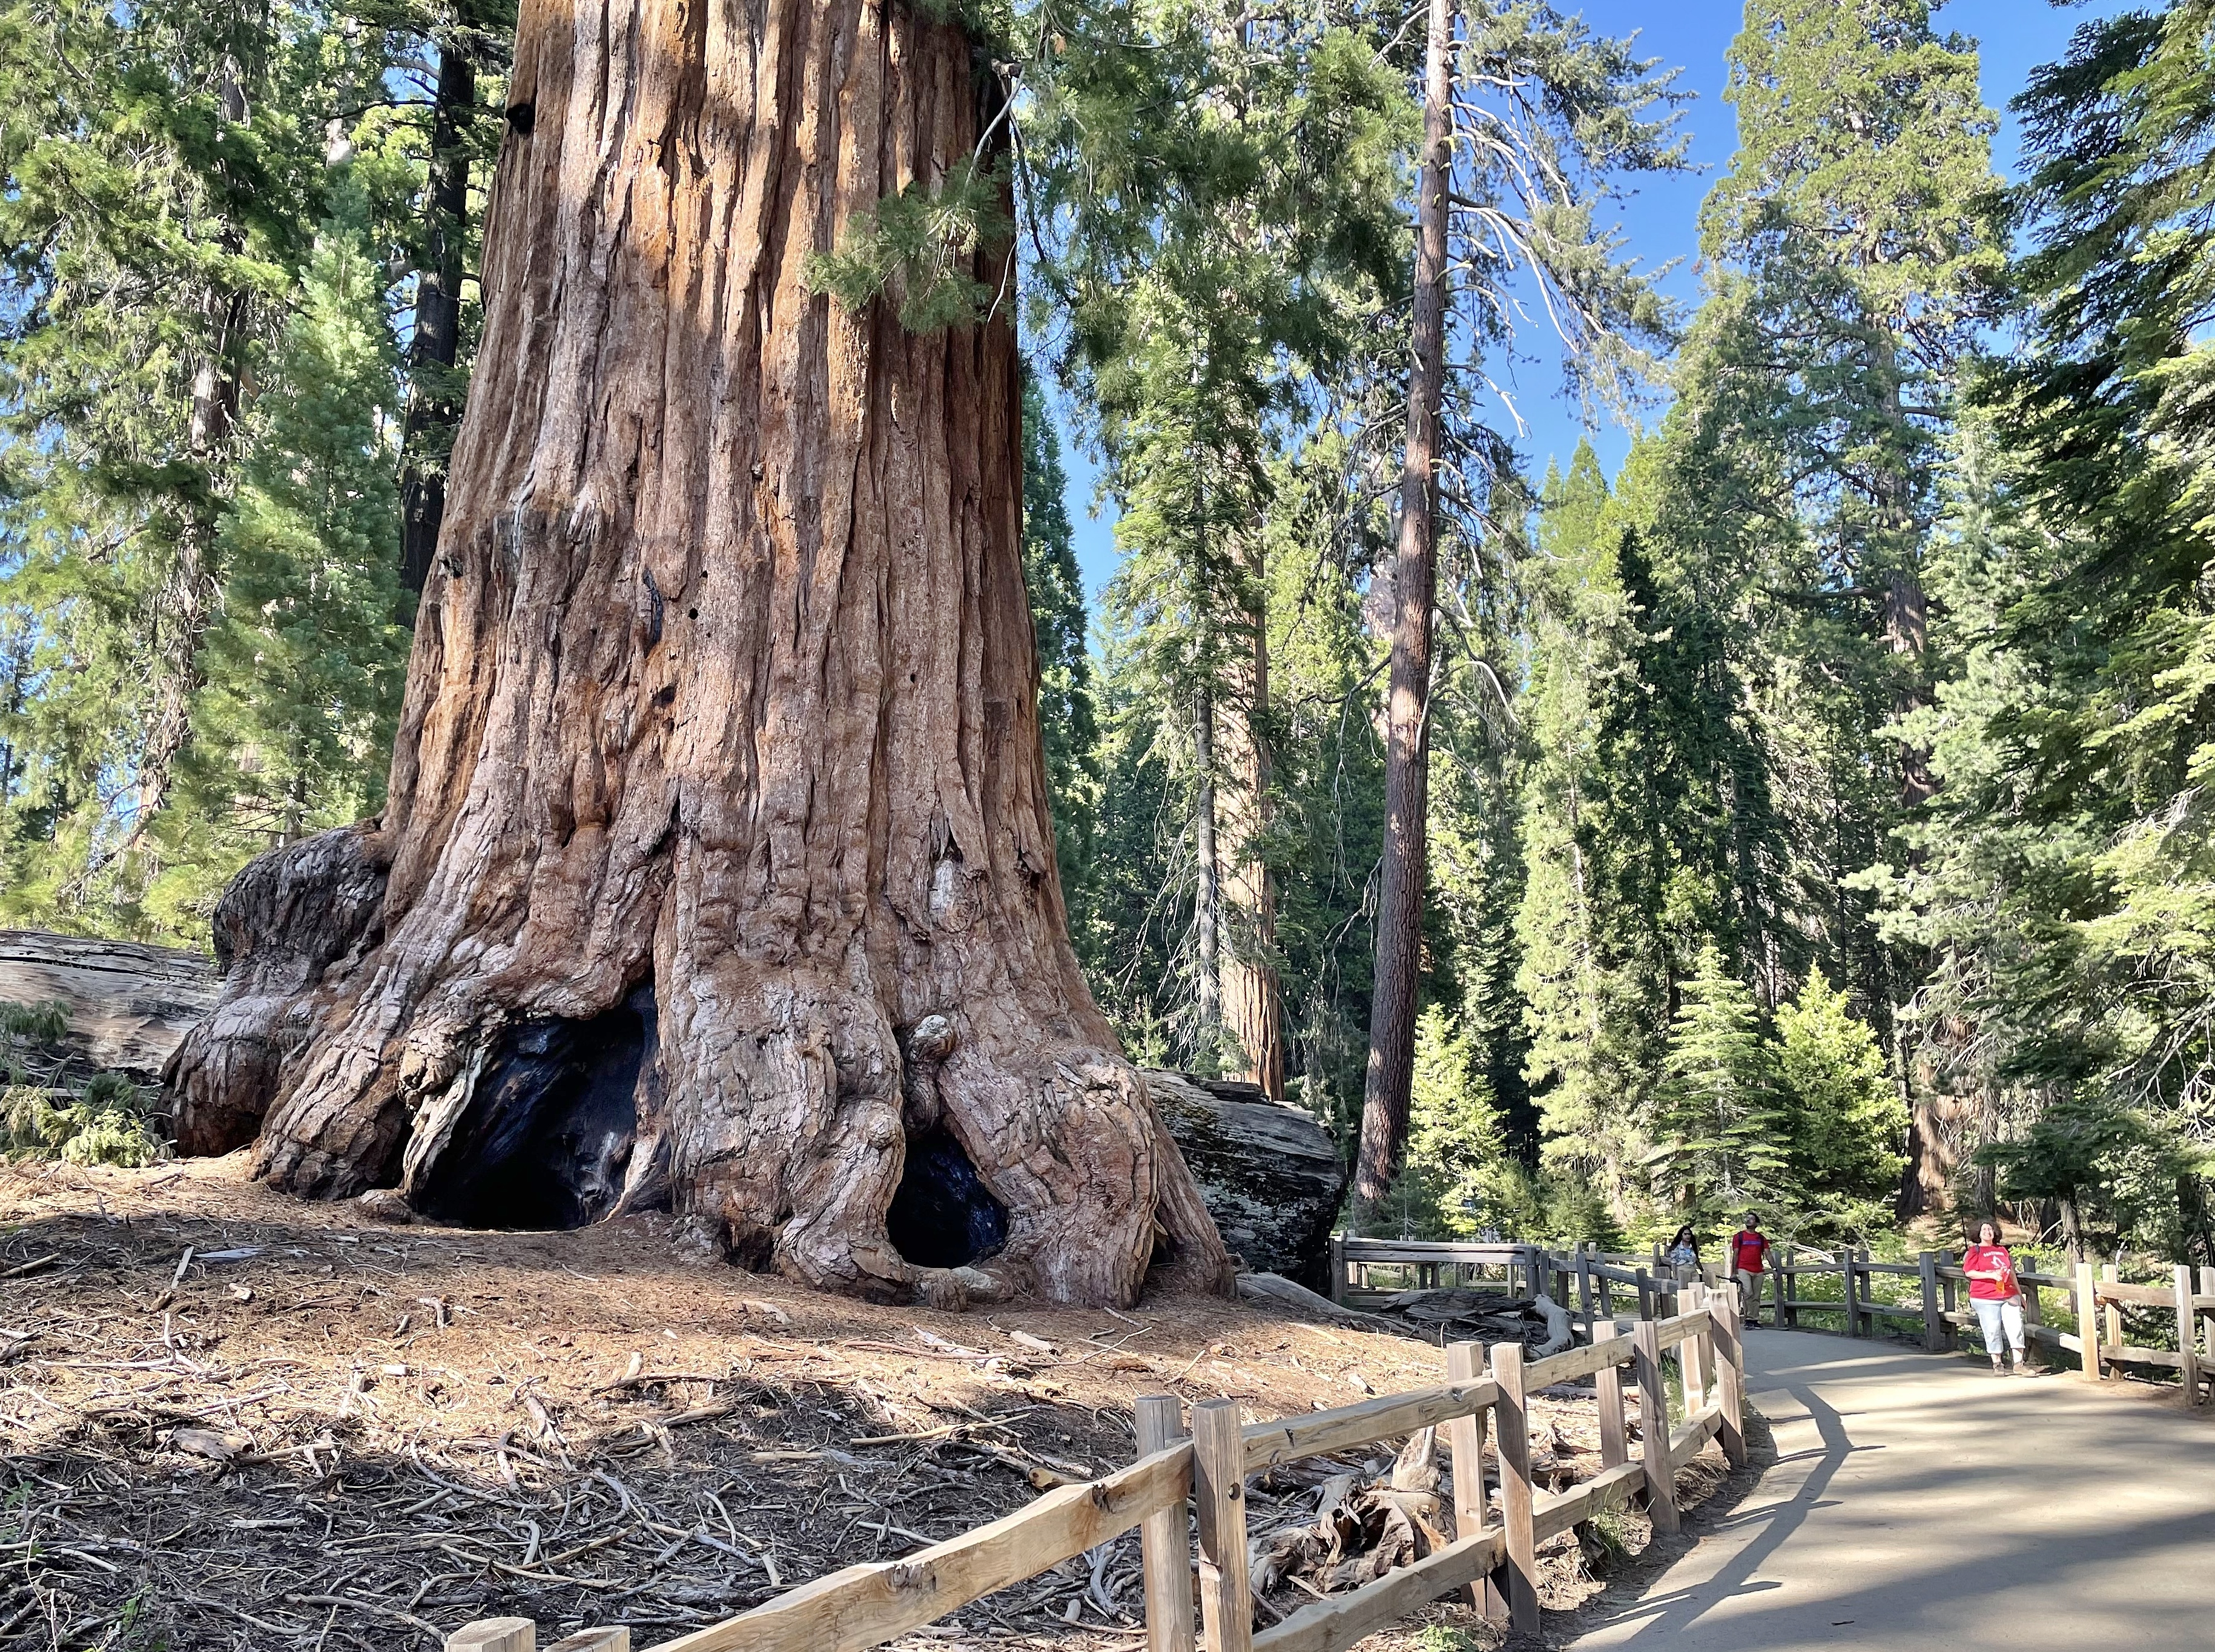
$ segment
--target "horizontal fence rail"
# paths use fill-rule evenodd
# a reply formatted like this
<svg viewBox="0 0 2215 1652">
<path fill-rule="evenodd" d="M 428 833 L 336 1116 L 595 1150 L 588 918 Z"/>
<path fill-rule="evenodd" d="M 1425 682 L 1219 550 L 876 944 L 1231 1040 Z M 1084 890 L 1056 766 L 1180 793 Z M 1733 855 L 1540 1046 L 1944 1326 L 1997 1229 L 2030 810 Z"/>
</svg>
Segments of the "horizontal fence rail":
<svg viewBox="0 0 2215 1652">
<path fill-rule="evenodd" d="M 1685 1311 L 1620 1327 L 1611 1319 L 1586 1329 L 1593 1342 L 1533 1361 L 1519 1342 L 1451 1344 L 1442 1384 L 1319 1413 L 1248 1423 L 1235 1400 L 1200 1401 L 1189 1413 L 1175 1396 L 1146 1397 L 1136 1403 L 1137 1462 L 1097 1480 L 1060 1487 L 1003 1518 L 897 1560 L 853 1566 L 788 1590 L 752 1610 L 647 1649 L 655 1652 L 863 1652 L 917 1631 L 963 1606 L 1138 1530 L 1147 1652 L 1341 1652 L 1431 1602 L 1466 1589 L 1475 1607 L 1526 1634 L 1539 1630 L 1537 1549 L 1545 1541 L 1639 1497 L 1657 1530 L 1678 1528 L 1675 1474 L 1712 1439 L 1733 1467 L 1745 1463 L 1743 1350 L 1736 1295 L 1697 1286 L 1668 1293 Z M 1249 1476 L 1295 1460 L 1395 1440 L 1429 1428 L 1442 1429 L 1453 1475 L 1453 1541 L 1358 1588 L 1316 1600 L 1257 1633 L 1249 1574 L 1244 1486 Z M 1544 1387 L 1592 1380 L 1601 1432 L 1601 1472 L 1568 1490 L 1542 1490 L 1532 1475 L 1527 1397 Z M 503 1618 L 469 1624 L 447 1639 L 446 1652 L 540 1652 L 531 1620 Z M 1510 1281 L 1543 1289 L 1546 1256 L 1534 1246 L 1478 1246 L 1485 1256 L 1436 1257 L 1439 1266 L 1506 1267 Z M 554 1644 L 559 1652 L 632 1652 L 628 1628 L 587 1630 Z M 1662 1359 L 1674 1349 L 1683 1379 L 1683 1416 L 1673 1425 Z M 1631 1456 L 1625 1379 L 1639 1393 L 1639 1455 Z M 1488 1432 L 1494 1440 L 1494 1486 L 1488 1487 L 1482 1457 Z M 1357 1250 L 1335 1275 L 1371 1261 Z"/>
</svg>

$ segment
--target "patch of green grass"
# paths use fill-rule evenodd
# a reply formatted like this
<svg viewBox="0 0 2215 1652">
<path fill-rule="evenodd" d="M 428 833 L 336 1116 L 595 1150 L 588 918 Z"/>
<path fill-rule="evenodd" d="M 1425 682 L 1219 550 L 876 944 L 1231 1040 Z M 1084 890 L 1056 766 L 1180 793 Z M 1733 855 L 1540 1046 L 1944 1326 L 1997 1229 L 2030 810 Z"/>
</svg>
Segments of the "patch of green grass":
<svg viewBox="0 0 2215 1652">
<path fill-rule="evenodd" d="M 1414 1643 L 1417 1652 L 1479 1652 L 1478 1643 L 1465 1632 L 1447 1625 L 1430 1624 L 1423 1627 L 1417 1634 Z"/>
</svg>

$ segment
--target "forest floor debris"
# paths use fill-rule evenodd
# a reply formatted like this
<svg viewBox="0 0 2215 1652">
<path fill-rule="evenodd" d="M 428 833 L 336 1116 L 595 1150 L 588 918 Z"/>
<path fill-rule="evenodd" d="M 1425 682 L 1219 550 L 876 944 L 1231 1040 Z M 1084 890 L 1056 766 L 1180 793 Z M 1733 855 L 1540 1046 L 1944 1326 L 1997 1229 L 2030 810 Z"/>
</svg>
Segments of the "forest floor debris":
<svg viewBox="0 0 2215 1652">
<path fill-rule="evenodd" d="M 1427 1343 L 1210 1299 L 1150 1299 L 1131 1312 L 1028 1305 L 960 1315 L 825 1298 L 773 1278 L 680 1265 L 670 1253 L 666 1218 L 642 1217 L 569 1233 L 517 1233 L 379 1225 L 353 1207 L 301 1205 L 247 1182 L 242 1156 L 133 1170 L 58 1164 L 0 1170 L 0 1649 L 430 1649 L 466 1620 L 507 1612 L 535 1617 L 545 1634 L 625 1622 L 643 1649 L 850 1563 L 898 1557 L 1003 1514 L 1050 1486 L 1107 1471 L 1133 1456 L 1130 1403 L 1144 1392 L 1239 1399 L 1255 1419 L 1331 1407 L 1439 1380 L 1439 1353 Z M 1263 1621 L 1353 1575 L 1406 1535 L 1389 1520 L 1392 1448 L 1280 1468 L 1256 1482 L 1249 1511 L 1256 1556 L 1275 1555 Z M 1136 1534 L 933 1625 L 911 1645 L 1132 1649 L 1139 1597 Z M 1563 1389 L 1537 1397 L 1531 1434 L 1540 1472 L 1564 1485 L 1598 1469 L 1597 1424 L 1588 1397 Z M 1635 1513 L 1557 1541 L 1546 1558 L 1549 1605 L 1571 1606 L 1644 1537 Z M 1428 1624 L 1490 1645 L 1494 1632 L 1460 1606 L 1438 1607 L 1371 1646 L 1413 1646 Z"/>
</svg>

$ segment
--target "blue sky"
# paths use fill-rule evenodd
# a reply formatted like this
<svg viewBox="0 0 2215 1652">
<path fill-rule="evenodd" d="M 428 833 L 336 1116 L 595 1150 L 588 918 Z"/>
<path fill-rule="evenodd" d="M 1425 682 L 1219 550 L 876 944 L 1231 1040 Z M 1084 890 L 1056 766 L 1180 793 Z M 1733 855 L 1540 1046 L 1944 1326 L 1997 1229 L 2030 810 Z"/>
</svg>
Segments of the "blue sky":
<svg viewBox="0 0 2215 1652">
<path fill-rule="evenodd" d="M 1591 0 L 1579 9 L 1595 32 L 1637 36 L 1642 52 L 1684 70 L 1677 84 L 1697 95 L 1681 112 L 1697 172 L 1648 180 L 1617 209 L 1631 249 L 1648 268 L 1681 260 L 1665 286 L 1687 303 L 1697 297 L 1696 217 L 1699 203 L 1735 146 L 1734 112 L 1720 96 L 1725 78 L 1724 53 L 1741 21 L 1739 0 L 1681 0 L 1672 7 L 1645 0 Z M 2033 67 L 2060 58 L 2075 28 L 2089 16 L 2123 9 L 2120 0 L 2053 7 L 2043 0 L 1950 0 L 1938 13 L 1940 25 L 1979 41 L 1984 97 L 2002 116 L 1994 157 L 2003 172 L 2013 173 L 2017 159 L 2018 132 L 2004 105 L 2021 89 Z M 1550 456 L 1566 460 L 1583 433 L 1576 408 L 1558 397 L 1558 368 L 1541 353 L 1541 361 L 1521 373 L 1518 403 L 1531 429 L 1522 445 L 1541 475 Z M 1091 458 L 1065 439 L 1077 550 L 1089 593 L 1095 600 L 1115 567 L 1112 504 L 1092 513 L 1097 473 Z M 1629 432 L 1606 426 L 1591 433 L 1611 473 L 1629 445 Z"/>
</svg>

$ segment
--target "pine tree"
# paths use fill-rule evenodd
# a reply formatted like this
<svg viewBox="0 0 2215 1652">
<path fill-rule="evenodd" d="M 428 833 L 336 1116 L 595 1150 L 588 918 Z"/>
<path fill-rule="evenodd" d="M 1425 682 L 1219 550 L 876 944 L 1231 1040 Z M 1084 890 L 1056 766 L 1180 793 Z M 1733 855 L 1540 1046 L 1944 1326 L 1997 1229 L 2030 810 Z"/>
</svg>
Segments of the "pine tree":
<svg viewBox="0 0 2215 1652">
<path fill-rule="evenodd" d="M 1482 1069 L 1482 1050 L 1471 1029 L 1454 1027 L 1443 1006 L 1433 1004 L 1418 1019 L 1408 1158 L 1402 1174 L 1378 1213 L 1387 1224 L 1454 1237 L 1471 1237 L 1488 1227 L 1501 1227 L 1499 1192 L 1506 1161 L 1501 1117 Z"/>
<path fill-rule="evenodd" d="M 1727 972 L 1719 952 L 1704 949 L 1681 989 L 1682 1003 L 1672 1026 L 1647 1164 L 1656 1188 L 1687 1219 L 1710 1219 L 1733 1208 L 1770 1204 L 1786 1190 L 1789 1145 L 1785 1114 L 1780 1108 L 1752 996 L 1744 983 Z"/>
<path fill-rule="evenodd" d="M 1917 1007 L 1931 1034 L 1973 1026 L 1976 1040 L 1931 1038 L 1948 1083 L 1978 1099 L 1984 1171 L 2016 1196 L 2056 1199 L 2072 1238 L 2101 1219 L 2181 1261 L 2215 1256 L 2207 1193 L 2215 1120 L 2209 1099 L 2215 887 L 2203 782 L 2215 761 L 2215 628 L 2206 593 L 2209 397 L 2215 362 L 2200 322 L 2215 236 L 2196 205 L 2210 187 L 2215 84 L 2204 47 L 2215 6 L 2193 1 L 2086 24 L 2065 61 L 2038 72 L 2021 102 L 2033 172 L 2014 200 L 2023 350 L 1993 372 L 1980 397 L 1990 429 L 1973 431 L 1943 574 L 1958 672 L 1919 726 L 1946 786 L 1910 838 L 1917 857 L 1893 886 L 1900 930 L 1942 960 Z"/>
<path fill-rule="evenodd" d="M 1068 483 L 1058 439 L 1035 375 L 1026 375 L 1023 400 L 1025 569 L 1040 660 L 1040 715 L 1053 808 L 1057 854 L 1065 899 L 1073 912 L 1087 907 L 1095 865 L 1101 737 L 1093 698 L 1086 603 L 1065 498 Z"/>
<path fill-rule="evenodd" d="M 265 850 L 377 812 L 407 659 L 408 633 L 398 623 L 400 513 L 393 434 L 399 427 L 398 352 L 385 315 L 382 279 L 368 244 L 368 203 L 359 186 L 342 176 L 325 193 L 329 209 L 302 282 L 298 309 L 269 359 L 270 387 L 256 402 L 236 500 L 222 531 L 226 601 L 206 646 L 206 685 L 192 709 L 195 736 L 180 773 L 178 805 L 159 827 L 165 871 L 148 890 L 148 914 L 169 933 L 202 933 L 222 890 L 247 860 Z"/>
<path fill-rule="evenodd" d="M 1825 0 L 1749 0 L 1745 28 L 1732 46 L 1729 99 L 1738 109 L 1739 150 L 1702 210 L 1703 252 L 1731 267 L 1724 286 L 1758 351 L 1758 371 L 1732 376 L 1752 402 L 1742 414 L 1793 457 L 1798 501 L 1815 525 L 1825 585 L 1871 600 L 1892 656 L 1895 706 L 1903 714 L 1927 703 L 1927 599 L 1921 587 L 1921 553 L 1935 513 L 1936 443 L 1946 427 L 1954 378 L 1998 270 L 2001 248 L 1990 219 L 1991 116 L 1981 102 L 1974 46 L 1933 30 L 1930 0 L 1877 0 L 1847 7 Z M 1932 789 L 1922 752 L 1899 748 L 1900 796 L 1912 806 Z"/>
<path fill-rule="evenodd" d="M 1789 1134 L 1791 1191 L 1805 1231 L 1864 1235 L 1883 1223 L 1883 1205 L 1897 1188 L 1908 1118 L 1871 1028 L 1851 1012 L 1847 998 L 1811 966 L 1795 1000 L 1776 1012 L 1776 1079 Z"/>
</svg>

